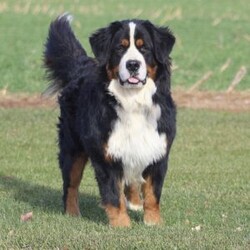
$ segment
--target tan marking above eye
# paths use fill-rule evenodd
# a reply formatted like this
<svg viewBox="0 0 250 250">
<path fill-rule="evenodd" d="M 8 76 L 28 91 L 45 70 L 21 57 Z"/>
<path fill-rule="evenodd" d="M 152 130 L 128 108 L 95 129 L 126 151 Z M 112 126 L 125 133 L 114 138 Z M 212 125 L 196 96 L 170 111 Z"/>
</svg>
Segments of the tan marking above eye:
<svg viewBox="0 0 250 250">
<path fill-rule="evenodd" d="M 143 39 L 137 39 L 136 42 L 135 42 L 137 47 L 139 48 L 143 46 L 144 44 L 144 43 Z"/>
<path fill-rule="evenodd" d="M 122 39 L 121 41 L 121 45 L 125 47 L 128 47 L 129 45 L 129 40 L 127 39 Z"/>
</svg>

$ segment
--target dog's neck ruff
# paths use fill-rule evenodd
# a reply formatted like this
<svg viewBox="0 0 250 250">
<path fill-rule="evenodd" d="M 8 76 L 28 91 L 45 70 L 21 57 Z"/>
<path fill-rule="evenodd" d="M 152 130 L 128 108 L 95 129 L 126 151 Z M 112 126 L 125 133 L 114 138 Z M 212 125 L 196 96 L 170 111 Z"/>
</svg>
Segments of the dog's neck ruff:
<svg viewBox="0 0 250 250">
<path fill-rule="evenodd" d="M 154 81 L 148 77 L 145 86 L 139 89 L 129 89 L 121 86 L 118 80 L 112 80 L 109 85 L 108 89 L 110 93 L 115 97 L 119 104 L 116 108 L 118 118 L 114 126 L 108 141 L 107 153 L 115 160 L 121 160 L 123 165 L 124 175 L 125 182 L 128 184 L 134 182 L 143 182 L 144 180 L 142 174 L 146 167 L 162 158 L 166 153 L 167 144 L 166 133 L 159 134 L 157 130 L 157 122 L 161 115 L 161 110 L 159 105 L 153 103 L 152 98 L 156 91 L 156 87 Z"/>
</svg>

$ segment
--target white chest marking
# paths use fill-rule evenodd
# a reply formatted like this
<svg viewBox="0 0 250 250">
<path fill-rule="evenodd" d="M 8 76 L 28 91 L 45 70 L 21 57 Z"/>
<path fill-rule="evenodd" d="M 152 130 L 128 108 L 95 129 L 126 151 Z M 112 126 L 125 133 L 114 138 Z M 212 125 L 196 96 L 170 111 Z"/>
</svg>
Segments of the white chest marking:
<svg viewBox="0 0 250 250">
<path fill-rule="evenodd" d="M 148 78 L 144 87 L 140 89 L 128 89 L 121 86 L 117 80 L 112 80 L 109 86 L 110 93 L 115 96 L 115 97 L 121 105 L 121 107 L 117 107 L 117 111 L 118 119 L 115 124 L 114 128 L 108 141 L 107 153 L 115 159 L 121 160 L 123 164 L 125 183 L 137 182 L 143 182 L 142 173 L 147 166 L 160 159 L 166 154 L 166 149 L 167 145 L 166 134 L 159 134 L 157 130 L 157 122 L 161 115 L 161 110 L 159 106 L 154 104 L 152 100 L 152 97 L 156 90 L 155 84 L 152 79 Z"/>
</svg>

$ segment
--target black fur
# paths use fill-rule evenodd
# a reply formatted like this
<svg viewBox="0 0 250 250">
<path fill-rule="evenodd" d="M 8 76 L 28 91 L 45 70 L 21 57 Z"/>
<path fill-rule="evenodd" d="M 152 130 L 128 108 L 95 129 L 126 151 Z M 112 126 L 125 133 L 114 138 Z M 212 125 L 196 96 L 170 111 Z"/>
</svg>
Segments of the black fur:
<svg viewBox="0 0 250 250">
<path fill-rule="evenodd" d="M 114 123 L 118 118 L 115 106 L 119 105 L 114 96 L 110 95 L 107 89 L 110 81 L 107 71 L 107 67 L 118 62 L 116 43 L 117 38 L 123 34 L 126 24 L 130 21 L 114 22 L 109 27 L 100 29 L 90 37 L 90 43 L 96 59 L 88 57 L 78 40 L 74 36 L 66 16 L 62 16 L 51 23 L 44 54 L 44 62 L 48 72 L 48 77 L 51 82 L 48 92 L 50 94 L 59 91 L 60 116 L 59 121 L 59 162 L 62 173 L 64 188 L 64 206 L 66 201 L 68 189 L 70 185 L 70 172 L 75 159 L 82 154 L 90 158 L 95 171 L 96 178 L 98 183 L 103 204 L 111 204 L 116 207 L 120 207 L 118 182 L 123 179 L 123 171 L 122 162 L 118 160 L 106 161 L 104 146 L 107 142 L 113 128 Z M 161 111 L 161 116 L 158 122 L 158 133 L 166 133 L 168 144 L 166 156 L 147 167 L 143 173 L 143 177 L 151 176 L 153 182 L 155 195 L 159 203 L 163 183 L 166 172 L 169 152 L 176 133 L 175 121 L 176 117 L 175 105 L 172 99 L 170 89 L 170 55 L 175 39 L 169 29 L 156 27 L 148 21 L 138 20 L 132 20 L 141 28 L 148 40 L 149 44 L 145 56 L 148 62 L 157 66 L 156 81 L 157 90 L 153 98 L 154 103 L 159 104 Z"/>
</svg>

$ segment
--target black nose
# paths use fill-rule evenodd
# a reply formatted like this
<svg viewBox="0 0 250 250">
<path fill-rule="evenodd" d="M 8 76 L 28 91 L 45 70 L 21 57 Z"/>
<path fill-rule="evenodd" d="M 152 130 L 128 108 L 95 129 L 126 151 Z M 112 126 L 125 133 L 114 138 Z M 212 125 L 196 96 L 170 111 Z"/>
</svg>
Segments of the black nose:
<svg viewBox="0 0 250 250">
<path fill-rule="evenodd" d="M 136 60 L 129 60 L 128 62 L 127 60 L 126 67 L 130 73 L 136 73 L 138 70 L 140 66 L 140 62 Z"/>
</svg>

